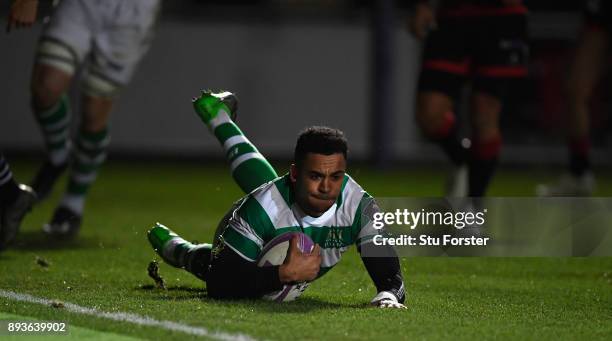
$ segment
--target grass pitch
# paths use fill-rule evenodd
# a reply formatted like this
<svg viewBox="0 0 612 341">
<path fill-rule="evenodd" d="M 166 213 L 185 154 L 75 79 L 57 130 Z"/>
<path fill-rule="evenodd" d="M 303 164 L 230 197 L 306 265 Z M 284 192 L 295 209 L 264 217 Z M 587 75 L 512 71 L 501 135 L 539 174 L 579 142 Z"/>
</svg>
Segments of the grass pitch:
<svg viewBox="0 0 612 341">
<path fill-rule="evenodd" d="M 249 300 L 225 302 L 208 299 L 203 283 L 187 273 L 162 264 L 160 270 L 169 289 L 156 289 L 147 274 L 147 264 L 156 256 L 149 246 L 144 233 L 156 221 L 164 223 L 189 240 L 210 241 L 218 221 L 240 193 L 224 165 L 148 163 L 144 164 L 109 162 L 91 192 L 81 233 L 76 241 L 58 244 L 45 239 L 39 228 L 51 215 L 63 182 L 52 198 L 39 206 L 25 219 L 15 247 L 0 254 L 0 289 L 71 303 L 105 312 L 126 312 L 220 332 L 270 340 L 323 339 L 462 339 L 485 338 L 532 339 L 612 339 L 612 258 L 413 258 L 401 260 L 408 296 L 408 311 L 370 309 L 367 304 L 375 294 L 375 290 L 354 248 L 348 252 L 338 266 L 308 289 L 298 301 L 285 304 Z M 0 319 L 26 319 L 65 321 L 74 328 L 67 337 L 78 339 L 191 339 L 197 336 L 158 327 L 142 326 L 72 312 L 65 308 L 17 301 L 0 296 Z M 377 172 L 361 167 L 352 167 L 350 174 L 374 196 L 440 196 L 444 173 L 438 170 L 422 170 Z M 552 179 L 553 173 L 500 170 L 489 193 L 494 196 L 530 196 L 536 184 Z M 36 166 L 31 162 L 12 162 L 17 179 L 28 180 Z M 599 196 L 612 194 L 612 179 L 599 177 Z M 18 340 L 35 338 L 18 336 Z"/>
</svg>

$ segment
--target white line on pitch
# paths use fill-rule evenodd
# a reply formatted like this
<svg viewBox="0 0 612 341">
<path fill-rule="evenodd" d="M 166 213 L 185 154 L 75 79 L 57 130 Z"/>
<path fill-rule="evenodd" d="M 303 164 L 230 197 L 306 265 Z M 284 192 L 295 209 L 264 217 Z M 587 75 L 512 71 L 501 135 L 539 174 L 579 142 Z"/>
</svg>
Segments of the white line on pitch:
<svg viewBox="0 0 612 341">
<path fill-rule="evenodd" d="M 229 341 L 251 341 L 256 339 L 244 334 L 233 334 L 217 331 L 211 331 L 205 328 L 197 327 L 166 320 L 156 320 L 150 317 L 124 312 L 106 312 L 91 308 L 81 306 L 71 303 L 62 301 L 65 310 L 75 313 L 93 316 L 122 322 L 126 322 L 146 326 L 157 327 L 172 331 L 176 331 L 199 336 L 209 337 L 215 339 Z M 13 300 L 39 304 L 49 306 L 56 301 L 47 299 L 0 289 L 0 297 L 4 297 Z"/>
</svg>

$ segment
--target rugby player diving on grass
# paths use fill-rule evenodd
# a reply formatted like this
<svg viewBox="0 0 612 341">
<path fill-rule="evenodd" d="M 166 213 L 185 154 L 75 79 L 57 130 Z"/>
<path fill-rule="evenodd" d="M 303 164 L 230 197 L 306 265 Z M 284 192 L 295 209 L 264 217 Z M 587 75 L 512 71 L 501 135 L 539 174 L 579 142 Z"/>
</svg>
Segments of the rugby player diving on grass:
<svg viewBox="0 0 612 341">
<path fill-rule="evenodd" d="M 374 246 L 371 239 L 381 232 L 373 227 L 372 215 L 379 210 L 372 197 L 346 173 L 347 141 L 341 131 L 326 127 L 310 127 L 299 135 L 292 164 L 289 173 L 280 177 L 268 162 L 243 134 L 234 121 L 237 104 L 236 97 L 230 92 L 214 93 L 206 91 L 193 101 L 196 112 L 223 146 L 230 163 L 233 178 L 247 195 L 235 203 L 219 224 L 212 244 L 191 244 L 161 224 L 157 224 L 148 232 L 148 238 L 155 251 L 170 265 L 185 269 L 206 282 L 208 295 L 214 298 L 260 298 L 269 293 L 280 290 L 286 285 L 309 282 L 321 277 L 338 263 L 343 253 L 353 244 L 357 246 L 364 264 L 377 289 L 377 294 L 370 303 L 375 306 L 386 308 L 404 308 L 405 292 L 399 261 L 391 246 Z M 297 237 L 292 238 L 284 263 L 278 266 L 258 267 L 256 262 L 266 244 L 275 237 L 287 232 L 302 232 L 309 236 L 316 244 L 311 254 L 302 254 L 297 247 Z"/>
</svg>

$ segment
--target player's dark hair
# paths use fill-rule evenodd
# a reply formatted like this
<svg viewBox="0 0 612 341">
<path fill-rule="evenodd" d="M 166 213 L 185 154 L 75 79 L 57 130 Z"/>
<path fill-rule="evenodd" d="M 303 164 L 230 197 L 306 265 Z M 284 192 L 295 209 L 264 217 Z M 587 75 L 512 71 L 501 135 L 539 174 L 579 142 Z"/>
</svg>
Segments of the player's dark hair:
<svg viewBox="0 0 612 341">
<path fill-rule="evenodd" d="M 327 155 L 331 155 L 337 153 L 342 153 L 345 159 L 347 158 L 348 147 L 346 139 L 343 132 L 337 129 L 323 126 L 311 126 L 300 132 L 296 145 L 294 155 L 294 162 L 299 166 L 305 158 L 308 153 L 313 153 Z"/>
</svg>

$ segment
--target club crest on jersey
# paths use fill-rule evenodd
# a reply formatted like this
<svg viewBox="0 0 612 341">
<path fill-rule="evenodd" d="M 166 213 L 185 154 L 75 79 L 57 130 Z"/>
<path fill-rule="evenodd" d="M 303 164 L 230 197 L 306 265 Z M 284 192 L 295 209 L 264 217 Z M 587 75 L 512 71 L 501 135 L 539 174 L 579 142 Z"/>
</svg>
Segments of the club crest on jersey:
<svg viewBox="0 0 612 341">
<path fill-rule="evenodd" d="M 323 247 L 326 248 L 339 248 L 344 246 L 344 244 L 342 238 L 342 229 L 338 227 L 331 227 L 328 233 L 325 241 Z"/>
</svg>

